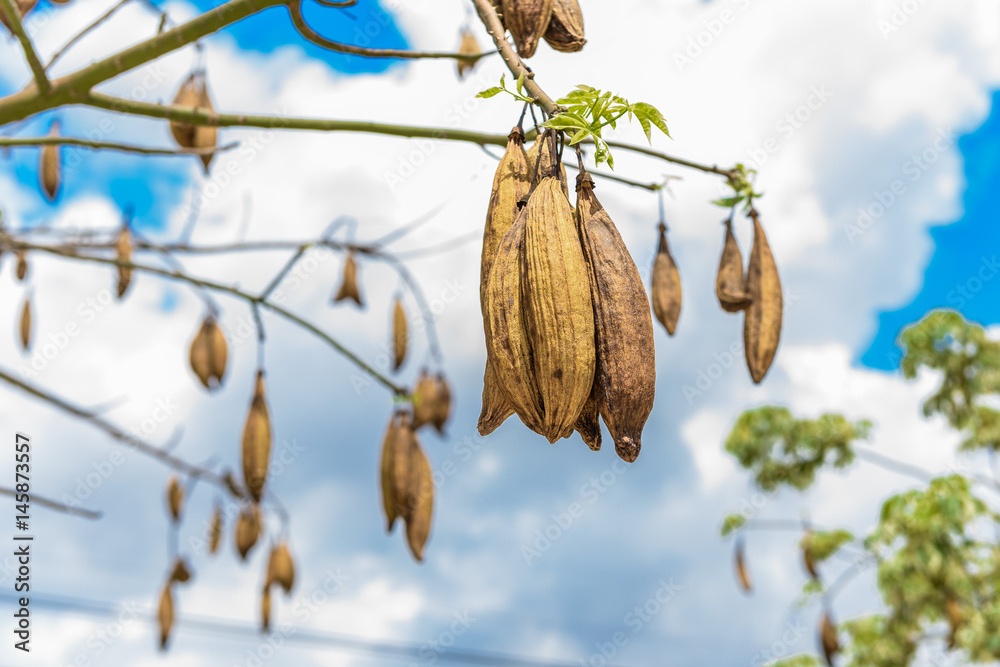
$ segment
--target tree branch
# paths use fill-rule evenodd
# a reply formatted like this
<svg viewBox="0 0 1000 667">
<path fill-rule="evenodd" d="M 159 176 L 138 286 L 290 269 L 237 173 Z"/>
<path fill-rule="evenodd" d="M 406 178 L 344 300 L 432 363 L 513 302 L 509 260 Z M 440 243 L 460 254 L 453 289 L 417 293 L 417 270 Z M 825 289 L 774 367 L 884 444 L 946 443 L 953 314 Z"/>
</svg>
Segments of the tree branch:
<svg viewBox="0 0 1000 667">
<path fill-rule="evenodd" d="M 165 149 L 139 146 L 114 142 L 96 141 L 60 136 L 48 136 L 46 137 L 29 137 L 25 138 L 7 137 L 0 137 L 0 148 L 35 147 L 49 145 L 70 145 L 96 149 L 112 150 L 147 155 L 201 155 L 221 153 L 237 147 L 240 142 L 234 142 L 218 147 Z"/>
<path fill-rule="evenodd" d="M 0 0 L 0 10 L 4 15 L 11 31 L 19 41 L 35 80 L 36 87 L 43 95 L 49 93 L 51 86 L 44 69 L 31 40 L 25 31 L 19 13 L 15 7 L 14 0 Z"/>
<path fill-rule="evenodd" d="M 61 512 L 89 519 L 98 519 L 102 517 L 102 512 L 73 507 L 31 492 L 30 497 L 31 502 L 50 509 Z M 0 495 L 2 495 L 16 498 L 17 494 L 14 490 L 4 487 L 0 487 Z"/>
<path fill-rule="evenodd" d="M 117 11 L 132 0 L 121 0 L 104 14 L 86 27 L 72 38 L 53 55 L 44 69 L 48 71 L 54 64 L 58 60 L 74 45 L 85 36 L 113 16 Z"/>
</svg>

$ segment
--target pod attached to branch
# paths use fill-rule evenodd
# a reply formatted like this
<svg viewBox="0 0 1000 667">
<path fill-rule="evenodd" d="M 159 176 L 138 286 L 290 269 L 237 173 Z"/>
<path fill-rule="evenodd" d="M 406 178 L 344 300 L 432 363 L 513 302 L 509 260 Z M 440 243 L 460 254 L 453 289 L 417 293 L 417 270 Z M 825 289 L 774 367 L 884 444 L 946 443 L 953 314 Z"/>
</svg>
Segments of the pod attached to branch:
<svg viewBox="0 0 1000 667">
<path fill-rule="evenodd" d="M 666 226 L 662 221 L 659 225 L 659 243 L 652 274 L 652 291 L 651 295 L 653 311 L 657 319 L 664 327 L 670 336 L 674 335 L 679 317 L 682 301 L 682 292 L 678 268 L 670 252 L 666 236 Z"/>
<path fill-rule="evenodd" d="M 553 0 L 502 0 L 502 5 L 504 21 L 513 39 L 519 56 L 523 58 L 530 58 L 535 52 L 539 41 L 546 32 L 550 22 L 553 10 Z"/>
<path fill-rule="evenodd" d="M 408 329 L 406 315 L 401 299 L 396 297 L 393 309 L 393 370 L 398 371 L 405 361 L 408 345 Z"/>
<path fill-rule="evenodd" d="M 42 147 L 39 170 L 42 189 L 48 201 L 53 202 L 57 197 L 61 184 L 62 179 L 61 150 L 59 144 L 49 144 Z M 49 137 L 59 137 L 60 126 L 58 121 L 53 121 L 50 128 Z"/>
<path fill-rule="evenodd" d="M 256 544 L 261 532 L 261 522 L 260 511 L 256 504 L 250 504 L 243 508 L 237 520 L 235 528 L 236 532 L 235 539 L 235 544 L 238 552 L 242 560 L 246 560 L 247 555 Z"/>
<path fill-rule="evenodd" d="M 189 360 L 191 368 L 203 386 L 211 391 L 220 387 L 223 381 L 227 364 L 228 349 L 225 337 L 214 314 L 210 313 L 204 320 L 191 344 L 189 352 Z"/>
<path fill-rule="evenodd" d="M 130 263 L 132 259 L 132 254 L 134 247 L 132 235 L 128 226 L 124 224 L 115 241 L 116 261 Z M 123 298 L 131 283 L 133 270 L 131 267 L 119 265 L 117 268 L 118 278 L 116 288 L 117 295 L 119 299 Z"/>
<path fill-rule="evenodd" d="M 583 15 L 578 0 L 554 0 L 551 19 L 547 29 L 544 34 L 544 39 L 554 50 L 562 52 L 576 52 L 582 50 L 585 44 Z"/>
<path fill-rule="evenodd" d="M 280 585 L 286 595 L 290 593 L 294 585 L 295 579 L 295 570 L 294 563 L 286 542 L 282 541 L 272 548 L 269 558 L 265 586 L 268 587 L 273 583 Z"/>
<path fill-rule="evenodd" d="M 189 75 L 182 83 L 176 94 L 173 102 L 174 106 L 192 107 L 197 111 L 212 113 L 214 109 L 208 88 L 204 70 L 197 70 Z M 180 122 L 170 122 L 171 132 L 175 140 L 183 148 L 203 149 L 214 148 L 217 144 L 217 128 L 213 126 L 196 125 Z M 210 165 L 214 157 L 214 153 L 207 153 L 200 156 L 206 176 L 209 172 Z"/>
<path fill-rule="evenodd" d="M 732 220 L 728 218 L 725 224 L 726 228 L 723 250 L 716 278 L 716 293 L 720 306 L 728 313 L 738 312 L 747 308 L 751 302 L 750 296 L 746 290 L 746 282 L 743 269 L 743 259 L 738 245 L 732 231 Z"/>
<path fill-rule="evenodd" d="M 783 302 L 782 290 L 777 267 L 756 211 L 751 209 L 750 213 L 754 227 L 754 237 L 747 275 L 747 291 L 752 301 L 745 311 L 744 334 L 745 355 L 748 369 L 754 382 L 759 384 L 765 376 L 776 354 L 781 334 Z"/>
<path fill-rule="evenodd" d="M 471 30 L 464 28 L 461 34 L 460 46 L 458 52 L 461 55 L 475 55 L 481 52 L 479 44 Z M 460 79 L 464 78 L 465 74 L 475 68 L 475 61 L 458 60 L 457 65 L 458 75 Z"/>
<path fill-rule="evenodd" d="M 167 499 L 168 508 L 171 518 L 174 523 L 178 522 L 182 513 L 184 497 L 184 490 L 179 478 L 175 475 L 168 480 Z"/>
<path fill-rule="evenodd" d="M 174 622 L 174 604 L 171 583 L 167 582 L 163 587 L 159 601 L 157 619 L 158 617 L 159 635 L 160 641 L 159 646 L 161 651 L 166 649 L 171 633 Z"/>
<path fill-rule="evenodd" d="M 360 307 L 364 306 L 362 298 L 359 291 L 357 264 L 353 252 L 349 252 L 345 260 L 342 281 L 337 293 L 334 298 L 334 302 L 339 302 L 346 299 L 351 299 Z"/>
<path fill-rule="evenodd" d="M 268 472 L 272 440 L 271 423 L 265 393 L 263 370 L 258 370 L 256 380 L 254 393 L 244 427 L 241 444 L 241 456 L 244 479 L 248 493 L 255 502 L 259 502 L 263 494 Z"/>
</svg>

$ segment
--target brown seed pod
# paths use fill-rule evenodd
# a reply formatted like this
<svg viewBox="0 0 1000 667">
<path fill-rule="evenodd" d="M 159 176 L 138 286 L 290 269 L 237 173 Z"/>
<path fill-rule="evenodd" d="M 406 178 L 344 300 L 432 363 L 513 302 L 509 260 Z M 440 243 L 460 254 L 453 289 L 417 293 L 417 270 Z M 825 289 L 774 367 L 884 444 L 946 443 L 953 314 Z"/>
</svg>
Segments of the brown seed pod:
<svg viewBox="0 0 1000 667">
<path fill-rule="evenodd" d="M 189 352 L 189 359 L 190 367 L 205 388 L 211 391 L 220 387 L 224 378 L 227 362 L 228 351 L 225 337 L 214 315 L 210 313 L 203 322 L 191 344 Z"/>
<path fill-rule="evenodd" d="M 727 219 L 724 245 L 716 280 L 716 295 L 721 307 L 727 312 L 738 312 L 747 308 L 752 301 L 746 290 L 746 283 L 743 271 L 743 262 L 740 250 L 732 231 L 731 219 Z"/>
<path fill-rule="evenodd" d="M 554 158 L 552 150 L 541 150 L 544 141 L 548 141 L 543 137 L 538 137 L 526 154 L 526 159 L 529 178 L 533 184 L 537 184 L 543 176 L 551 173 Z M 568 183 L 565 166 L 564 164 L 560 162 L 559 177 L 564 194 L 568 197 Z M 539 154 L 541 157 L 539 161 Z"/>
<path fill-rule="evenodd" d="M 408 342 L 408 331 L 406 315 L 401 299 L 397 296 L 393 310 L 393 370 L 398 371 L 404 362 L 406 357 Z"/>
<path fill-rule="evenodd" d="M 756 211 L 752 210 L 750 214 L 754 224 L 754 241 L 748 268 L 747 286 L 752 302 L 745 311 L 744 338 L 745 355 L 749 371 L 754 382 L 759 384 L 766 374 L 775 356 L 779 342 L 782 322 L 782 290 L 777 267 Z"/>
<path fill-rule="evenodd" d="M 176 582 L 185 583 L 190 581 L 192 574 L 187 564 L 183 559 L 178 557 L 175 561 L 172 571 L 169 578 L 170 582 Z"/>
<path fill-rule="evenodd" d="M 752 591 L 752 584 L 746 564 L 745 560 L 744 547 L 742 541 L 738 541 L 735 548 L 735 565 L 737 577 L 741 588 L 744 592 L 749 593 Z"/>
<path fill-rule="evenodd" d="M 261 633 L 267 633 L 270 627 L 271 605 L 271 596 L 269 587 L 265 586 L 262 591 L 261 598 Z"/>
<path fill-rule="evenodd" d="M 24 281 L 27 277 L 29 268 L 26 251 L 22 250 L 17 251 L 16 276 L 18 281 Z"/>
<path fill-rule="evenodd" d="M 351 299 L 359 306 L 364 306 L 359 290 L 357 274 L 357 264 L 353 252 L 349 252 L 345 261 L 342 280 L 341 284 L 334 298 L 334 302 L 338 302 L 347 299 Z"/>
<path fill-rule="evenodd" d="M 14 6 L 22 20 L 29 12 L 35 8 L 38 0 L 14 0 Z M 4 12 L 0 11 L 0 21 L 12 35 L 13 32 Z"/>
<path fill-rule="evenodd" d="M 490 333 L 487 344 L 497 387 L 502 389 L 508 403 L 527 427 L 537 432 L 542 428 L 542 404 L 533 366 L 532 353 L 528 337 L 522 292 L 523 254 L 525 243 L 527 211 L 524 207 L 499 246 L 487 284 L 486 307 Z"/>
<path fill-rule="evenodd" d="M 243 498 L 245 494 L 238 486 L 231 470 L 226 470 L 222 476 L 222 480 L 229 492 L 236 498 Z"/>
<path fill-rule="evenodd" d="M 544 412 L 541 433 L 551 442 L 570 435 L 591 392 L 594 380 L 595 350 L 593 304 L 587 266 L 572 208 L 563 194 L 557 176 L 546 175 L 532 194 L 526 207 L 523 294 L 525 317 L 535 376 Z"/>
<path fill-rule="evenodd" d="M 123 262 L 131 262 L 132 254 L 134 247 L 131 233 L 127 225 L 124 225 L 115 241 L 116 259 Z M 124 296 L 131 283 L 133 268 L 125 266 L 118 266 L 117 296 L 120 299 Z"/>
<path fill-rule="evenodd" d="M 171 583 L 169 581 L 164 587 L 161 593 L 158 609 L 158 620 L 160 636 L 160 650 L 165 650 L 169 640 L 174 621 L 174 607 Z"/>
<path fill-rule="evenodd" d="M 191 73 L 182 83 L 172 103 L 176 106 L 192 107 L 200 111 L 214 112 L 214 109 L 208 89 L 204 70 Z M 203 149 L 214 148 L 217 143 L 217 128 L 212 126 L 202 126 L 176 122 L 170 122 L 170 128 L 176 142 L 182 147 Z M 200 156 L 204 166 L 205 174 L 208 174 L 210 165 L 214 157 L 214 153 L 208 153 Z"/>
<path fill-rule="evenodd" d="M 270 418 L 265 396 L 265 392 L 263 370 L 258 370 L 254 393 L 244 427 L 241 444 L 241 456 L 244 480 L 250 497 L 258 503 L 263 494 L 268 472 L 272 438 Z"/>
<path fill-rule="evenodd" d="M 675 332 L 681 308 L 682 298 L 681 284 L 677 267 L 670 252 L 666 237 L 666 226 L 661 222 L 659 226 L 659 241 L 658 252 L 653 266 L 651 296 L 653 311 L 659 321 L 671 336 Z"/>
<path fill-rule="evenodd" d="M 949 650 L 955 649 L 957 642 L 957 633 L 962 625 L 963 621 L 961 607 L 958 601 L 953 595 L 949 593 L 946 599 L 945 610 L 949 628 L 947 639 L 947 643 Z"/>
<path fill-rule="evenodd" d="M 181 484 L 180 479 L 176 476 L 171 476 L 168 482 L 167 493 L 167 501 L 169 513 L 172 519 L 175 523 L 179 521 L 182 512 L 184 497 L 184 490 Z"/>
<path fill-rule="evenodd" d="M 256 504 L 246 506 L 242 509 L 236 523 L 236 528 L 235 543 L 239 554 L 242 560 L 246 560 L 247 555 L 256 544 L 261 533 L 261 519 L 259 509 Z"/>
<path fill-rule="evenodd" d="M 530 58 L 534 53 L 540 40 L 547 30 L 552 15 L 553 5 L 553 0 L 502 0 L 503 15 L 506 26 L 514 40 L 518 55 L 522 58 Z"/>
<path fill-rule="evenodd" d="M 223 515 L 222 508 L 216 504 L 211 521 L 209 533 L 209 553 L 213 555 L 217 553 L 220 545 L 223 527 Z"/>
<path fill-rule="evenodd" d="M 391 531 L 395 521 L 400 515 L 399 508 L 402 502 L 402 493 L 397 490 L 396 466 L 399 449 L 408 446 L 409 436 L 407 432 L 412 429 L 409 414 L 402 411 L 395 411 L 391 417 L 383 441 L 380 460 L 380 487 L 383 506 L 387 521 L 387 533 Z"/>
<path fill-rule="evenodd" d="M 497 381 L 491 356 L 489 343 L 492 337 L 486 305 L 487 286 L 491 270 L 501 242 L 513 224 L 519 210 L 518 202 L 527 194 L 530 184 L 527 160 L 523 145 L 523 132 L 516 126 L 510 131 L 506 150 L 495 173 L 484 231 L 481 261 L 480 297 L 487 348 L 487 360 L 485 369 L 481 413 L 478 424 L 479 433 L 485 436 L 492 432 L 514 412 L 504 390 Z"/>
<path fill-rule="evenodd" d="M 465 27 L 462 32 L 458 53 L 462 55 L 477 55 L 482 51 L 472 31 Z M 458 74 L 460 79 L 464 78 L 466 72 L 471 71 L 476 66 L 476 61 L 470 60 L 458 60 L 457 63 Z"/>
<path fill-rule="evenodd" d="M 817 582 L 820 578 L 818 572 L 812 547 L 807 540 L 802 550 L 804 567 L 811 578 Z"/>
<path fill-rule="evenodd" d="M 821 620 L 820 633 L 820 637 L 825 659 L 828 667 L 833 667 L 834 663 L 834 657 L 841 651 L 836 628 L 831 619 L 828 612 L 824 612 Z"/>
<path fill-rule="evenodd" d="M 612 220 L 594 194 L 593 181 L 589 174 L 583 173 L 577 179 L 577 208 L 579 231 L 589 268 L 594 317 L 596 354 L 593 386 L 596 405 L 615 442 L 616 453 L 625 461 L 634 463 L 640 451 L 642 430 L 653 406 L 656 371 L 652 320 L 641 276 Z"/>
<path fill-rule="evenodd" d="M 413 429 L 418 428 L 428 423 L 433 424 L 439 433 L 444 434 L 443 428 L 450 414 L 450 389 L 443 375 L 439 373 L 432 377 L 424 368 L 418 380 L 413 395 Z"/>
<path fill-rule="evenodd" d="M 544 39 L 554 50 L 562 52 L 576 52 L 582 50 L 585 44 L 583 15 L 578 0 L 554 0 L 551 19 L 548 27 L 544 34 Z"/>
<path fill-rule="evenodd" d="M 19 323 L 19 331 L 20 341 L 22 348 L 25 352 L 29 351 L 31 346 L 33 329 L 32 324 L 31 299 L 30 295 L 25 298 L 22 308 Z"/>
<path fill-rule="evenodd" d="M 599 421 L 599 413 L 597 405 L 596 384 L 592 390 L 576 423 L 574 428 L 580 435 L 586 445 L 593 451 L 599 451 L 602 443 L 602 438 Z"/>
<path fill-rule="evenodd" d="M 61 185 L 61 151 L 58 144 L 48 144 L 43 147 L 41 151 L 39 174 L 43 192 L 51 203 L 55 200 Z M 49 133 L 49 137 L 59 137 L 59 121 L 53 121 Z"/>
<path fill-rule="evenodd" d="M 294 563 L 286 543 L 282 541 L 272 548 L 269 556 L 265 587 L 269 587 L 273 583 L 278 583 L 287 595 L 294 586 L 295 578 L 295 570 Z"/>
<path fill-rule="evenodd" d="M 407 501 L 407 511 L 405 515 L 407 543 L 415 559 L 419 562 L 424 559 L 424 548 L 430 532 L 433 511 L 434 491 L 433 474 L 428 459 L 414 436 L 410 443 L 410 483 Z"/>
</svg>

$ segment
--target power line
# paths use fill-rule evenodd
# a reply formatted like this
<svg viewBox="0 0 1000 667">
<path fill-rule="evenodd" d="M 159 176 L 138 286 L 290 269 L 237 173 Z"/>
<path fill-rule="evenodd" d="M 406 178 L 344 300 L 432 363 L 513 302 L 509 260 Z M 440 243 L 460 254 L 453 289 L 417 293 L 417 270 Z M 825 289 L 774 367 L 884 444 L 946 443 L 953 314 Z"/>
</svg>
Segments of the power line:
<svg viewBox="0 0 1000 667">
<path fill-rule="evenodd" d="M 294 626 L 286 626 L 290 629 L 271 633 L 280 634 L 283 642 L 348 651 L 352 651 L 400 659 L 423 660 L 428 649 L 420 644 L 367 639 L 351 635 L 316 631 Z M 583 661 L 546 660 L 492 651 L 443 647 L 435 650 L 436 661 L 492 667 L 516 666 L 525 667 L 579 667 Z M 105 601 L 34 594 L 30 601 L 35 606 L 102 618 L 117 617 L 121 612 L 121 606 Z M 179 616 L 176 625 L 191 630 L 232 637 L 261 639 L 260 628 L 213 617 L 184 614 Z M 157 615 L 151 610 L 143 609 L 138 615 L 154 623 Z M 0 593 L 0 602 L 15 602 L 18 597 Z M 602 663 L 609 667 L 617 667 L 609 663 Z"/>
</svg>

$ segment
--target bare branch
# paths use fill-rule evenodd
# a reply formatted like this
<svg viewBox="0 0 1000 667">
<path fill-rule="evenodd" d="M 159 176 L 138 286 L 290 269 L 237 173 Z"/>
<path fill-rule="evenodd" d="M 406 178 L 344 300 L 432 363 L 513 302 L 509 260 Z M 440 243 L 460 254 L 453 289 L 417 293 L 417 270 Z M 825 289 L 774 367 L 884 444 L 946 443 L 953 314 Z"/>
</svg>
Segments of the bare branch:
<svg viewBox="0 0 1000 667">
<path fill-rule="evenodd" d="M 102 517 L 102 512 L 73 507 L 31 492 L 30 498 L 32 503 L 57 511 L 89 519 L 98 519 Z M 0 487 L 0 495 L 10 496 L 16 498 L 18 494 L 12 489 L 4 487 Z"/>
<path fill-rule="evenodd" d="M 0 0 L 0 10 L 3 14 L 12 32 L 20 43 L 26 59 L 33 74 L 37 88 L 43 94 L 49 93 L 52 84 L 48 79 L 44 68 L 30 39 L 25 30 L 19 13 L 15 7 L 14 0 Z"/>
<path fill-rule="evenodd" d="M 170 149 L 146 147 L 113 142 L 97 141 L 61 136 L 49 136 L 45 137 L 0 137 L 0 148 L 35 147 L 49 145 L 70 145 L 96 149 L 111 150 L 148 155 L 205 155 L 226 152 L 237 147 L 240 142 L 233 142 L 219 147 L 197 148 L 184 148 Z"/>
<path fill-rule="evenodd" d="M 72 38 L 61 48 L 52 57 L 44 68 L 47 72 L 54 64 L 58 60 L 74 45 L 85 36 L 98 27 L 114 15 L 117 11 L 132 0 L 120 0 L 118 3 Z"/>
</svg>

